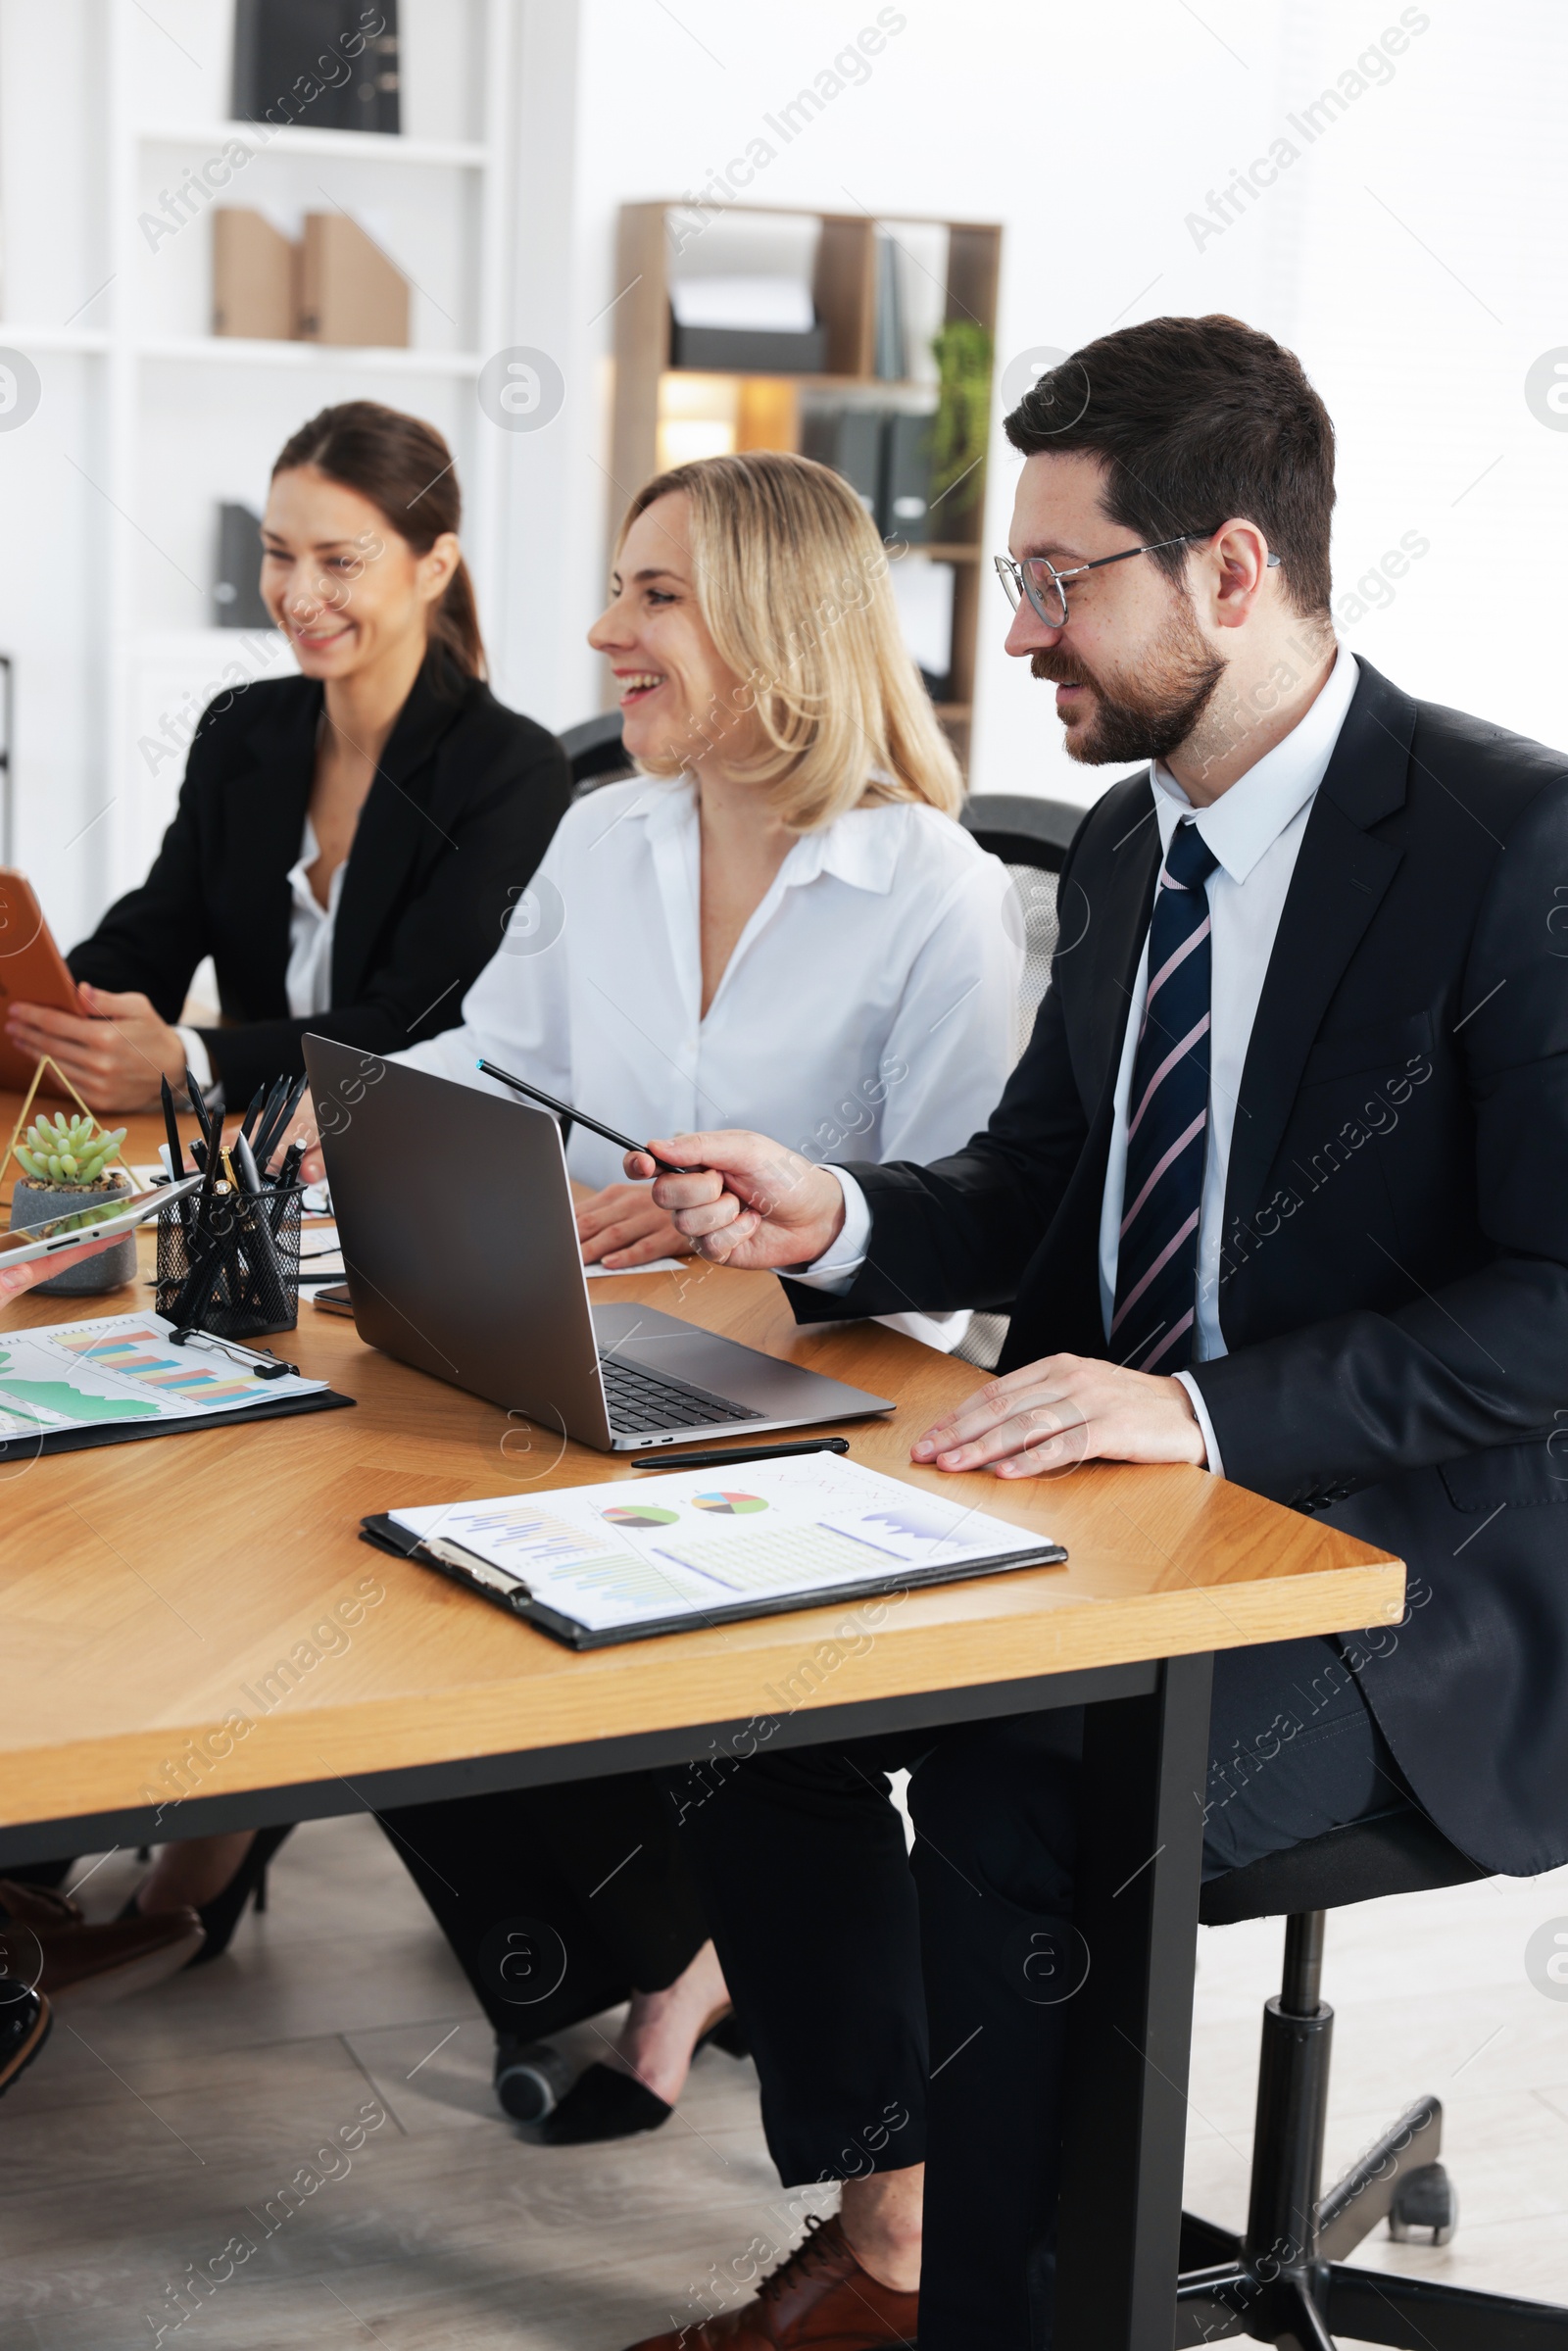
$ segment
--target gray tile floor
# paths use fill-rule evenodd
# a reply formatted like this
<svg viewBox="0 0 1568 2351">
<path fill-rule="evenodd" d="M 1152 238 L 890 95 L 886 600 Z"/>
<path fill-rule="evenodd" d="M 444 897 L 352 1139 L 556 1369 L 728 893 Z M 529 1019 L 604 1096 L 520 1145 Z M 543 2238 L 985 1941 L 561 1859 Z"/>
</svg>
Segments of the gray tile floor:
<svg viewBox="0 0 1568 2351">
<path fill-rule="evenodd" d="M 529 2144 L 491 2109 L 488 2032 L 416 1893 L 372 1823 L 355 1819 L 303 1829 L 279 1856 L 269 1914 L 246 1919 L 224 1960 L 119 2007 L 62 2016 L 49 2050 L 0 2110 L 0 2351 L 121 2351 L 176 2339 L 235 2351 L 378 2344 L 405 2351 L 616 2351 L 642 2334 L 719 2305 L 714 2276 L 788 2242 L 796 2221 L 764 2156 L 751 2069 L 711 2050 L 700 2059 L 677 2119 L 657 2135 L 606 2150 L 553 2151 Z M 1568 1873 L 1527 1884 L 1495 1883 L 1342 1915 L 1331 1923 L 1328 1990 L 1339 2011 L 1331 2165 L 1351 2155 L 1423 2089 L 1443 2095 L 1462 2209 L 1459 2236 L 1441 2253 L 1372 2241 L 1365 2258 L 1378 2265 L 1568 2301 L 1568 2008 L 1532 1988 L 1522 1959 L 1532 1930 L 1568 1909 Z M 1192 2099 L 1189 2202 L 1218 2222 L 1239 2223 L 1244 2208 L 1259 2007 L 1277 1975 L 1281 1930 L 1270 1923 L 1202 1937 Z M 93 1916 L 115 1911 L 136 1873 L 120 1855 L 95 1870 L 83 1896 Z M 207 2297 L 180 2286 L 239 2236 L 256 2248 Z M 294 2180 L 318 2182 L 303 2200 L 279 2194 Z M 587 2026 L 574 2036 L 584 2059 L 600 2045 Z"/>
</svg>

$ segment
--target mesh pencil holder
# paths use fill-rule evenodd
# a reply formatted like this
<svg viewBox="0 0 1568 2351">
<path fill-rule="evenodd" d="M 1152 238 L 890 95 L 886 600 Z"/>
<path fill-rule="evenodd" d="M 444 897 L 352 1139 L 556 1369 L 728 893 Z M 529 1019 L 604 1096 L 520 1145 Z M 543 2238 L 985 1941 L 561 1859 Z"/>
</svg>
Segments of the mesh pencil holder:
<svg viewBox="0 0 1568 2351">
<path fill-rule="evenodd" d="M 194 1199 L 163 1210 L 158 1221 L 156 1311 L 177 1325 L 235 1340 L 294 1329 L 297 1324 L 303 1186 L 267 1187 L 259 1202 L 228 1190 L 218 1192 L 203 1212 Z"/>
</svg>

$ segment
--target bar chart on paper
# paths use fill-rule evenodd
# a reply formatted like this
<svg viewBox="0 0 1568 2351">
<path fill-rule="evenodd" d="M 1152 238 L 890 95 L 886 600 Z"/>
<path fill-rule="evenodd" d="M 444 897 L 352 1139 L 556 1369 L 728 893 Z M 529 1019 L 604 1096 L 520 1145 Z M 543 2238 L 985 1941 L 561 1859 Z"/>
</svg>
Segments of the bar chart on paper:
<svg viewBox="0 0 1568 2351">
<path fill-rule="evenodd" d="M 204 1363 L 185 1351 L 172 1347 L 159 1328 L 143 1320 L 127 1328 L 76 1337 L 62 1335 L 59 1342 L 63 1349 L 89 1368 L 114 1373 L 161 1396 L 173 1396 L 197 1403 L 230 1405 L 253 1393 L 254 1381 L 250 1373 L 237 1373 L 227 1361 Z"/>
<path fill-rule="evenodd" d="M 293 1395 L 318 1394 L 325 1384 L 293 1376 L 266 1383 L 208 1343 L 174 1347 L 170 1325 L 157 1315 L 138 1313 L 18 1331 L 0 1335 L 0 1445 L 22 1437 L 126 1422 L 183 1421 L 276 1402 Z"/>
</svg>

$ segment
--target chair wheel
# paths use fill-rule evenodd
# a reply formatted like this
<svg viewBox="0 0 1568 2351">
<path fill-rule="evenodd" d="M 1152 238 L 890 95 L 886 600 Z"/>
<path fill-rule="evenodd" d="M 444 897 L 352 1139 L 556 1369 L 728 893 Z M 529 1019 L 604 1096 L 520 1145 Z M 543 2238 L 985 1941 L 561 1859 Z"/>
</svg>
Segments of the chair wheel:
<svg viewBox="0 0 1568 2351">
<path fill-rule="evenodd" d="M 1417 2169 L 1398 2182 L 1389 2216 L 1390 2236 L 1399 2242 L 1425 2241 L 1439 2247 L 1450 2241 L 1457 2228 L 1458 2208 L 1456 2191 L 1444 2166 L 1437 2162 Z"/>
</svg>

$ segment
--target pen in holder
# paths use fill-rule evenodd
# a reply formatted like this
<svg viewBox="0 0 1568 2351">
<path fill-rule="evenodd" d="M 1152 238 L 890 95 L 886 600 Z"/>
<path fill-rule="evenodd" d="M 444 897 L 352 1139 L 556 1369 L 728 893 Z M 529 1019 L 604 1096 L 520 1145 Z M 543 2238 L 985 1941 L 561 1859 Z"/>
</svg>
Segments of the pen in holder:
<svg viewBox="0 0 1568 2351">
<path fill-rule="evenodd" d="M 241 1339 L 297 1327 L 303 1186 L 264 1183 L 254 1195 L 236 1183 L 220 1181 L 162 1212 L 158 1224 L 156 1307 L 175 1327 L 198 1329 L 218 1337 Z"/>
</svg>

